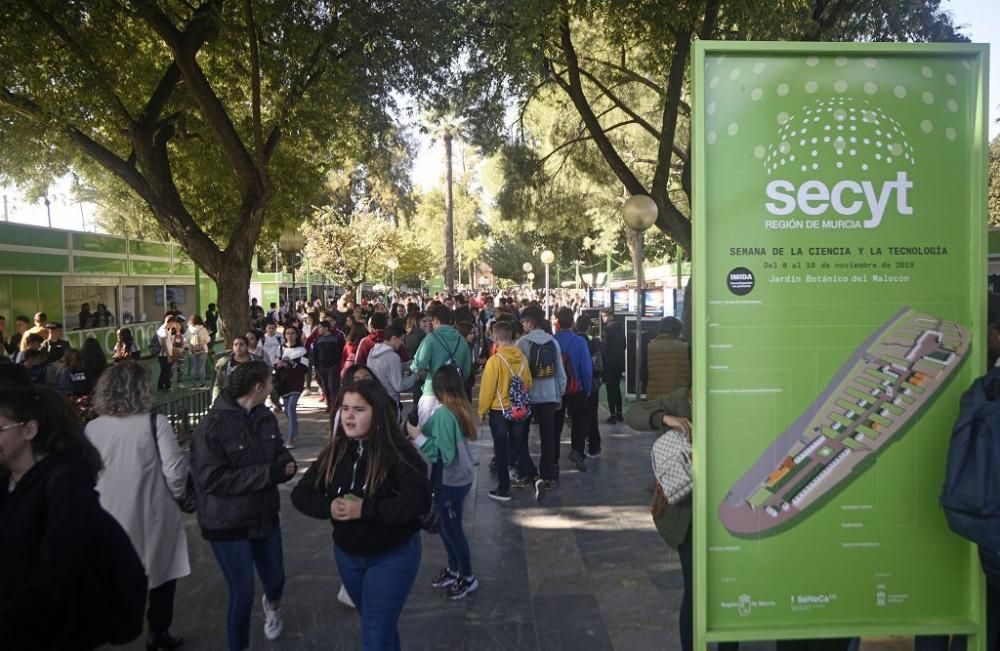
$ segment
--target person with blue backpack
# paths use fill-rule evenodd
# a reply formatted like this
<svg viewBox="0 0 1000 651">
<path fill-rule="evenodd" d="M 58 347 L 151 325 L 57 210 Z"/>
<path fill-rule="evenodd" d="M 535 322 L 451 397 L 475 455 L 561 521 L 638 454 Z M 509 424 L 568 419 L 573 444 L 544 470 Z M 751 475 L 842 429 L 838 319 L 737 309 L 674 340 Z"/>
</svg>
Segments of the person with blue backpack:
<svg viewBox="0 0 1000 651">
<path fill-rule="evenodd" d="M 555 460 L 558 465 L 559 453 L 559 441 L 567 412 L 571 421 L 571 451 L 568 458 L 581 473 L 587 471 L 585 451 L 590 416 L 588 402 L 591 393 L 593 377 L 593 364 L 588 340 L 573 331 L 574 315 L 572 308 L 564 307 L 556 312 L 558 332 L 553 336 L 560 347 L 567 378 L 561 408 L 556 411 L 554 421 L 554 429 L 557 443 Z"/>
<path fill-rule="evenodd" d="M 472 374 L 472 362 L 470 349 L 465 339 L 452 325 L 452 314 L 450 309 L 442 305 L 437 305 L 429 311 L 432 323 L 432 330 L 421 342 L 411 362 L 413 372 L 426 372 L 426 378 L 422 387 L 422 395 L 417 405 L 418 425 L 423 426 L 438 403 L 433 393 L 432 378 L 435 372 L 442 366 L 448 364 L 455 366 L 464 380 Z"/>
<path fill-rule="evenodd" d="M 526 357 L 513 343 L 513 328 L 511 322 L 497 320 L 492 329 L 492 338 L 496 345 L 496 352 L 486 361 L 480 386 L 478 409 L 481 422 L 488 422 L 493 440 L 498 486 L 488 494 L 491 499 L 503 502 L 510 501 L 511 482 L 509 470 L 512 460 L 519 470 L 518 487 L 534 486 L 536 500 L 540 500 L 543 493 L 543 481 L 540 477 L 528 451 L 525 426 L 531 411 L 529 391 L 533 383 Z"/>
</svg>

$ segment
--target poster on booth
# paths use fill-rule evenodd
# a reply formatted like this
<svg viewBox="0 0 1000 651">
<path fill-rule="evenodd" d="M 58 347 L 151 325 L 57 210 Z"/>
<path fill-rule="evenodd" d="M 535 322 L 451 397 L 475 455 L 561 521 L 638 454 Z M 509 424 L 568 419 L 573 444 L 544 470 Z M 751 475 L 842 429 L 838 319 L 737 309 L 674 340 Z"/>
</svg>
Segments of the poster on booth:
<svg viewBox="0 0 1000 651">
<path fill-rule="evenodd" d="M 956 632 L 975 630 L 979 620 L 978 570 L 972 546 L 949 531 L 938 503 L 950 434 L 962 392 L 984 370 L 985 234 L 985 46 L 725 44 L 698 42 L 694 62 L 696 184 L 695 241 L 696 285 L 696 453 L 700 615 L 712 639 L 739 639 L 739 632 L 809 632 L 803 637 L 824 637 L 824 630 L 918 632 L 933 624 Z"/>
</svg>

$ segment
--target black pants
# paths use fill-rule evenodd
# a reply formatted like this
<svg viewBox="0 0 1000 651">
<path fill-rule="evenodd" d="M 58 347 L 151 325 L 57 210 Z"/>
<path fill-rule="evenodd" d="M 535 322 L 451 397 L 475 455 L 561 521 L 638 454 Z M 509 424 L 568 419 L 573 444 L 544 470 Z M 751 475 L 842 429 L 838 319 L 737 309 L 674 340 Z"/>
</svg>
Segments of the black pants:
<svg viewBox="0 0 1000 651">
<path fill-rule="evenodd" d="M 606 382 L 609 411 L 612 415 L 622 415 L 623 411 L 623 402 L 621 390 L 621 382 L 623 374 L 623 369 L 609 368 L 606 373 L 605 382 Z"/>
<path fill-rule="evenodd" d="M 538 470 L 542 479 L 549 480 L 558 480 L 557 470 L 559 445 L 554 419 L 559 403 L 540 403 L 532 405 L 532 415 L 525 423 L 525 437 L 527 438 L 530 427 L 533 422 L 538 423 L 541 453 Z M 526 474 L 526 469 L 518 468 L 519 473 Z"/>
<path fill-rule="evenodd" d="M 172 366 L 168 357 L 163 356 L 158 357 L 159 367 L 159 374 L 157 384 L 157 389 L 162 390 L 169 390 L 171 386 L 171 376 Z"/>
<path fill-rule="evenodd" d="M 572 449 L 582 456 L 584 455 L 589 425 L 588 400 L 589 396 L 580 392 L 570 396 L 564 396 L 562 405 L 554 416 L 554 428 L 556 448 L 555 455 L 555 462 L 558 466 L 561 435 L 567 411 L 571 421 L 570 437 Z"/>
<path fill-rule="evenodd" d="M 340 386 L 340 377 L 339 368 L 335 367 L 319 367 L 317 373 L 318 381 L 323 392 L 326 397 L 327 404 L 332 406 L 337 396 Z"/>
<path fill-rule="evenodd" d="M 173 616 L 175 594 L 177 581 L 170 580 L 150 590 L 148 594 L 148 602 L 147 618 L 150 634 L 157 635 L 167 633 L 171 625 Z"/>
<path fill-rule="evenodd" d="M 595 389 L 591 394 L 587 400 L 587 432 L 586 436 L 587 450 L 592 453 L 596 453 L 601 451 L 601 439 L 598 420 L 599 402 L 599 387 L 595 383 Z"/>
</svg>

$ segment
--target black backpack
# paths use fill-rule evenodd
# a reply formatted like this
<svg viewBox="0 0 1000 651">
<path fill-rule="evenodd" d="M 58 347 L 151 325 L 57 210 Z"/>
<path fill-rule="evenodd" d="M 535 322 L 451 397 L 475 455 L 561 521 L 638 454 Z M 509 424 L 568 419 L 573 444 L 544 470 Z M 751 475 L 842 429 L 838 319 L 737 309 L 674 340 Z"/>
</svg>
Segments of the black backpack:
<svg viewBox="0 0 1000 651">
<path fill-rule="evenodd" d="M 990 550 L 1000 550 L 1000 369 L 994 368 L 974 382 L 961 398 L 959 415 L 954 425 L 948 451 L 945 480 L 940 499 L 949 527 L 955 533 Z"/>
<path fill-rule="evenodd" d="M 554 341 L 550 340 L 541 344 L 531 342 L 529 349 L 529 370 L 534 380 L 552 378 L 556 377 L 557 351 Z"/>
</svg>

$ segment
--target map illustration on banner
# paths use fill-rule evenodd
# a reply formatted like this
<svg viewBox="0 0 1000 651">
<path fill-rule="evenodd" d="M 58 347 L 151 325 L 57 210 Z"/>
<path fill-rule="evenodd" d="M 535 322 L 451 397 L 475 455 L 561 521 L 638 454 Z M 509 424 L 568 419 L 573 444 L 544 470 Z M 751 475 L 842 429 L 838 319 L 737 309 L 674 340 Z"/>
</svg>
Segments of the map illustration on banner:
<svg viewBox="0 0 1000 651">
<path fill-rule="evenodd" d="M 869 337 L 843 366 L 822 395 L 775 442 L 731 489 L 719 509 L 719 517 L 730 532 L 739 535 L 773 532 L 793 523 L 826 495 L 867 469 L 877 455 L 905 432 L 907 425 L 931 402 L 964 359 L 970 343 L 967 328 L 905 308 Z M 777 457 L 782 460 L 776 467 L 771 461 Z"/>
</svg>

